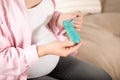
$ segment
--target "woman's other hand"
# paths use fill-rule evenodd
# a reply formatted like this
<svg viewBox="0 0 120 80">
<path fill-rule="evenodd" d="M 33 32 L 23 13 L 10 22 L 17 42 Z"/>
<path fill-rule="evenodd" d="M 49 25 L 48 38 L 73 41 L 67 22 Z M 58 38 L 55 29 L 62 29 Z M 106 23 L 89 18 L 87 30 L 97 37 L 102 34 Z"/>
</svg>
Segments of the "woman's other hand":
<svg viewBox="0 0 120 80">
<path fill-rule="evenodd" d="M 38 46 L 37 51 L 38 49 L 38 56 L 40 57 L 41 56 L 48 55 L 48 54 L 61 56 L 65 57 L 74 52 L 82 45 L 82 42 L 76 45 L 73 45 L 75 44 L 70 41 L 60 42 L 62 41 L 55 41 L 53 42 L 52 42 L 48 44 L 42 46 Z"/>
<path fill-rule="evenodd" d="M 78 12 L 74 13 L 62 13 L 59 17 L 57 23 L 57 25 L 60 30 L 63 29 L 62 22 L 64 20 L 69 20 L 72 21 L 76 16 L 77 21 L 74 23 L 74 27 L 75 27 L 77 31 L 80 31 L 82 23 L 82 15 Z"/>
</svg>

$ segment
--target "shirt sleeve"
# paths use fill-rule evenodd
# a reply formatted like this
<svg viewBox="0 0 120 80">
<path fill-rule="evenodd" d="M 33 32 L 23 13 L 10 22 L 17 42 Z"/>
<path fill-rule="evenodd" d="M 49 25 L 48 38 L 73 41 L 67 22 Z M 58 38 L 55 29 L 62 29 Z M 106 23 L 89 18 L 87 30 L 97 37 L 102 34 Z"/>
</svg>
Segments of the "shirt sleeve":
<svg viewBox="0 0 120 80">
<path fill-rule="evenodd" d="M 54 34 L 57 39 L 61 41 L 65 41 L 67 39 L 64 35 L 65 31 L 64 29 L 60 30 L 59 29 L 56 24 L 59 17 L 61 13 L 56 11 L 55 11 L 48 25 L 49 25 L 50 28 Z"/>
<path fill-rule="evenodd" d="M 34 63 L 35 63 L 38 58 L 36 47 L 35 45 L 29 46 L 25 48 L 15 47 L 11 45 L 10 44 L 9 40 L 8 40 L 3 36 L 1 34 L 1 30 L 0 33 L 0 74 L 5 75 L 19 75 L 21 74 L 28 69 L 28 67 L 32 65 Z"/>
</svg>

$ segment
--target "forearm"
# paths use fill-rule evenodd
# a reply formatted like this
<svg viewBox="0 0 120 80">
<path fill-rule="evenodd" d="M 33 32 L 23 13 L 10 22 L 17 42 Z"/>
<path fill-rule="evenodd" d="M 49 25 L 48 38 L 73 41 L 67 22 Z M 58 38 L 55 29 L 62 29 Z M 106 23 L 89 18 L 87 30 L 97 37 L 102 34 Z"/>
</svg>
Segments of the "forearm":
<svg viewBox="0 0 120 80">
<path fill-rule="evenodd" d="M 23 49 L 19 47 L 10 47 L 3 49 L 0 50 L 0 74 L 9 75 L 9 74 L 14 75 L 19 75 L 21 74 L 28 69 L 28 67 L 34 63 L 38 58 L 38 56 L 36 52 L 36 46 L 29 46 L 31 47 L 27 47 Z"/>
<path fill-rule="evenodd" d="M 47 55 L 49 51 L 47 49 L 45 46 L 46 45 L 41 45 L 43 46 L 37 46 L 37 52 L 39 57 L 41 57 Z"/>
</svg>

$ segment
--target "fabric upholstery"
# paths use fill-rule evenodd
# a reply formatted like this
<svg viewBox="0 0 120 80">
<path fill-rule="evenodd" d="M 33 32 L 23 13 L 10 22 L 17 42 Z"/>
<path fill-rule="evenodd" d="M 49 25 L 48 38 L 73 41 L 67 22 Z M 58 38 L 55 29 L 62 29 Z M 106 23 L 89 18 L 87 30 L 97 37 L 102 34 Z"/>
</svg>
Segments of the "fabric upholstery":
<svg viewBox="0 0 120 80">
<path fill-rule="evenodd" d="M 80 60 L 81 59 L 94 63 L 99 66 L 103 68 L 106 71 L 112 76 L 114 80 L 120 80 L 120 76 L 119 78 L 120 72 L 120 62 L 119 64 L 120 58 L 120 22 L 119 24 L 120 18 L 120 14 L 116 13 L 103 13 L 105 14 L 100 14 L 92 15 L 84 17 L 83 26 L 83 27 L 80 33 L 79 33 L 83 42 L 84 42 L 83 46 L 79 49 L 79 52 L 77 56 Z"/>
<path fill-rule="evenodd" d="M 103 5 L 102 3 L 103 7 L 102 6 L 103 9 L 102 8 L 103 11 L 104 12 L 120 12 L 120 0 L 101 0 L 103 1 Z"/>
</svg>

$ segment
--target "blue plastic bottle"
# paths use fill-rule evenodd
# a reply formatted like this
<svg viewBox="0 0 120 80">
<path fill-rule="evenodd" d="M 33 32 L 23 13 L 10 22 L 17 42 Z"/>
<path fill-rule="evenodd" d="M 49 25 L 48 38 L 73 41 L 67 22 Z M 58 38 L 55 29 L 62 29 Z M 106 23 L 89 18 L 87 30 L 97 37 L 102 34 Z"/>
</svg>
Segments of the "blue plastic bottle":
<svg viewBox="0 0 120 80">
<path fill-rule="evenodd" d="M 65 20 L 62 22 L 63 26 L 67 33 L 69 37 L 74 43 L 74 44 L 78 44 L 80 41 L 80 37 L 78 33 L 74 27 L 75 26 L 73 26 L 77 19 L 75 17 L 72 21 L 68 20 Z"/>
</svg>

